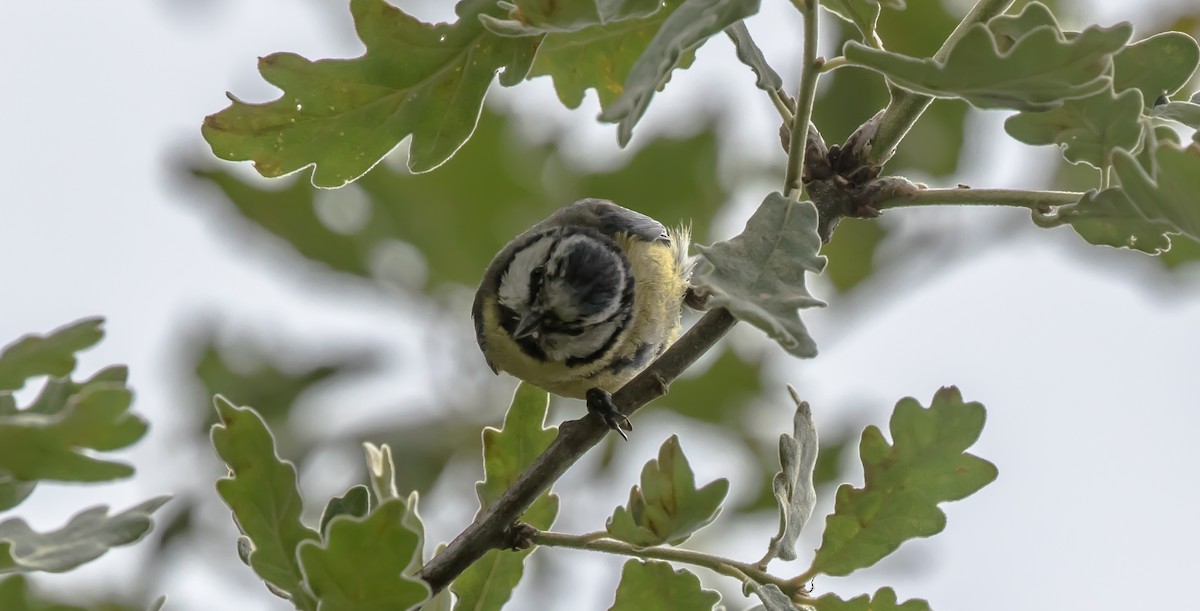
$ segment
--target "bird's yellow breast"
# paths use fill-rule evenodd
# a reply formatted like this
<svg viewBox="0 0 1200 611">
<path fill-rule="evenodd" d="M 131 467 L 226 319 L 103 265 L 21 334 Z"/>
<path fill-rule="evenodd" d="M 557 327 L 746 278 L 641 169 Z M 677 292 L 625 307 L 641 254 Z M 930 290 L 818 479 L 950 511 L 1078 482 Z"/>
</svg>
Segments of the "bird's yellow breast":
<svg viewBox="0 0 1200 611">
<path fill-rule="evenodd" d="M 629 261 L 634 281 L 634 298 L 633 313 L 629 322 L 620 332 L 612 347 L 601 357 L 585 364 L 569 366 L 563 362 L 539 360 L 528 355 L 504 332 L 499 319 L 499 308 L 496 295 L 487 295 L 482 309 L 485 353 L 489 361 L 497 368 L 551 392 L 566 397 L 581 398 L 593 387 L 615 392 L 679 337 L 682 304 L 687 288 L 684 272 L 670 246 L 661 242 L 649 242 L 625 235 L 617 235 L 613 239 Z M 639 353 L 653 353 L 636 366 L 623 365 Z"/>
</svg>

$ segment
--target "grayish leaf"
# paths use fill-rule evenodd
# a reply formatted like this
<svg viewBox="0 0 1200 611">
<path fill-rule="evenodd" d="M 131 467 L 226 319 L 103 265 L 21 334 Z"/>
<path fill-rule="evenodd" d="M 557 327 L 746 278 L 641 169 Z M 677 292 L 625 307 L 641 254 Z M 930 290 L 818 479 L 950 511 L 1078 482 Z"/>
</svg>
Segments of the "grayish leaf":
<svg viewBox="0 0 1200 611">
<path fill-rule="evenodd" d="M 712 294 L 711 306 L 728 308 L 736 317 L 763 330 L 792 355 L 806 358 L 816 356 L 816 346 L 800 319 L 797 309 L 825 305 L 810 294 L 805 285 L 805 272 L 821 273 L 827 260 L 818 254 L 822 242 L 817 233 L 818 213 L 811 202 L 795 202 L 777 192 L 769 195 L 748 221 L 744 231 L 730 240 L 696 248 L 708 263 L 695 280 Z"/>
<path fill-rule="evenodd" d="M 60 530 L 44 533 L 34 532 L 23 519 L 15 518 L 0 522 L 0 574 L 31 571 L 64 572 L 101 556 L 110 548 L 135 542 L 152 529 L 151 514 L 169 500 L 171 496 L 163 495 L 149 500 L 118 514 L 108 516 L 108 506 L 97 506 L 78 513 Z"/>
<path fill-rule="evenodd" d="M 778 534 L 771 539 L 767 554 L 760 563 L 764 563 L 775 557 L 788 561 L 797 559 L 795 547 L 798 536 L 814 511 L 816 496 L 813 477 L 819 446 L 817 432 L 814 425 L 809 404 L 801 400 L 794 388 L 789 385 L 788 390 L 796 406 L 793 425 L 794 431 L 792 435 L 784 434 L 780 435 L 779 448 L 781 470 L 773 477 L 772 488 L 780 508 L 780 524 Z"/>
<path fill-rule="evenodd" d="M 759 7 L 759 0 L 685 0 L 665 21 L 630 71 L 623 94 L 608 108 L 601 113 L 600 120 L 618 124 L 618 140 L 623 147 L 632 138 L 632 129 L 645 112 L 653 95 L 665 82 L 686 52 L 699 47 L 709 38 L 740 20 L 755 14 Z"/>
</svg>

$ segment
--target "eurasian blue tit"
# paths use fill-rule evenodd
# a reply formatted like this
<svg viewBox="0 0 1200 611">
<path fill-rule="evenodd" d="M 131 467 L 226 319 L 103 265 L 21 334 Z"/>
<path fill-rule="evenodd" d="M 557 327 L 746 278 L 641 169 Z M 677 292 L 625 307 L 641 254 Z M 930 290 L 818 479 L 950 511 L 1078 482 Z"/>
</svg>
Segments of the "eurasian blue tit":
<svg viewBox="0 0 1200 611">
<path fill-rule="evenodd" d="M 681 313 L 695 261 L 688 254 L 690 235 L 685 228 L 669 231 L 656 220 L 602 199 L 585 199 L 562 208 L 512 240 L 492 260 L 478 289 L 472 310 L 478 344 L 493 372 L 503 371 L 560 396 L 586 399 L 589 410 L 598 413 L 612 429 L 631 429 L 627 420 L 614 409 L 610 393 L 624 385 L 671 345 L 679 335 Z"/>
</svg>

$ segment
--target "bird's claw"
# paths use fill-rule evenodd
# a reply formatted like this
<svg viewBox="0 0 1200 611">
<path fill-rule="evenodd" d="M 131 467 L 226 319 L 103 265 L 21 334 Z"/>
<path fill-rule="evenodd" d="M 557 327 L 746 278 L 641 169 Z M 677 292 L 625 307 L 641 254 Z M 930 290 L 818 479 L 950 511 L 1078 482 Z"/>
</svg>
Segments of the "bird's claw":
<svg viewBox="0 0 1200 611">
<path fill-rule="evenodd" d="M 610 429 L 616 431 L 625 441 L 629 440 L 625 431 L 632 431 L 633 427 L 627 416 L 618 411 L 609 392 L 599 388 L 592 388 L 586 392 L 586 404 L 589 412 L 599 416 Z"/>
</svg>

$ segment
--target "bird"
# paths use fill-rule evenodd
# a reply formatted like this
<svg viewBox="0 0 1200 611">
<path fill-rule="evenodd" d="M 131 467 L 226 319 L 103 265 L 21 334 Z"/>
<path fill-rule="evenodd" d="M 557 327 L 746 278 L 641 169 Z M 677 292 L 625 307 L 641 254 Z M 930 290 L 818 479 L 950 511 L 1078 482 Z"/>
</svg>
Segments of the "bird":
<svg viewBox="0 0 1200 611">
<path fill-rule="evenodd" d="M 484 272 L 472 308 L 477 343 L 493 373 L 503 371 L 556 395 L 585 400 L 588 409 L 624 438 L 632 425 L 616 408 L 610 395 L 648 366 L 680 336 L 681 316 L 696 259 L 689 256 L 690 230 L 684 226 L 668 230 L 662 222 L 604 199 L 589 198 L 564 206 L 513 239 L 498 252 Z"/>
</svg>

